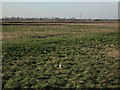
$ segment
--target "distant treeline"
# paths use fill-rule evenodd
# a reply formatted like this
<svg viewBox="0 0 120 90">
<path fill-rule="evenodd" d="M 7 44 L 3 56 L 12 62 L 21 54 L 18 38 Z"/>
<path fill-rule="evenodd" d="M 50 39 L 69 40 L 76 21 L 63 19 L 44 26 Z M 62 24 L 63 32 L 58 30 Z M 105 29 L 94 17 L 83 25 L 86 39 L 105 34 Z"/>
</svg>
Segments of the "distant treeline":
<svg viewBox="0 0 120 90">
<path fill-rule="evenodd" d="M 24 18 L 24 17 L 3 17 L 2 20 L 57 20 L 57 21 L 62 21 L 62 20 L 76 20 L 77 21 L 77 20 L 94 20 L 94 21 L 104 21 L 105 20 L 106 21 L 106 20 L 118 20 L 118 19 L 91 19 L 90 17 L 89 19 L 77 19 L 78 18 L 72 17 L 72 18 L 59 18 L 59 17 L 52 17 L 53 18 L 43 17 L 43 18 L 40 17 L 39 19 L 38 17 L 33 17 L 33 18 Z M 120 19 L 119 20 L 120 20 Z"/>
</svg>

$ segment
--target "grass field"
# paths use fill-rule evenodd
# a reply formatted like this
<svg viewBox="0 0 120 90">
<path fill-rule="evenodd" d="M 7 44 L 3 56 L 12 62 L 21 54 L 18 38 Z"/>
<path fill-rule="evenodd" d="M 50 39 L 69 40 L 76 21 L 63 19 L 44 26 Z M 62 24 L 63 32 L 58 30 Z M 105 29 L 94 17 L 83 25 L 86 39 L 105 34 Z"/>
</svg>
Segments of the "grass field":
<svg viewBox="0 0 120 90">
<path fill-rule="evenodd" d="M 119 64 L 118 53 L 118 30 L 117 23 L 109 23 L 97 23 L 92 24 L 80 23 L 70 23 L 58 25 L 47 25 L 49 24 L 43 25 L 2 25 L 2 54 L 3 56 L 2 61 L 3 83 L 3 88 L 45 88 L 55 87 L 53 88 L 116 88 L 120 87 L 118 69 L 119 71 L 118 62 Z M 61 63 L 62 68 L 59 67 Z"/>
</svg>

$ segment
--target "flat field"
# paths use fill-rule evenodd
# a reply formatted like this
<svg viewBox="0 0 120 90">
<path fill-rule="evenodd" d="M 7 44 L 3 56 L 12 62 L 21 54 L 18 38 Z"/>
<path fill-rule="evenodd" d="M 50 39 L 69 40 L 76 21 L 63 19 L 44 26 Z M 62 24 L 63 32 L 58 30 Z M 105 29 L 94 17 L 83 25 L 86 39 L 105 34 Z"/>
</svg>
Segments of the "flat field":
<svg viewBox="0 0 120 90">
<path fill-rule="evenodd" d="M 108 21 L 104 22 L 98 22 L 90 23 L 82 22 L 84 23 L 76 22 L 77 23 L 71 22 L 66 23 L 62 22 L 53 22 L 49 23 L 45 22 L 38 23 L 40 22 L 33 23 L 27 22 L 27 24 L 23 22 L 17 22 L 19 23 L 13 22 L 4 22 L 2 28 L 2 65 L 2 70 L 3 74 L 2 81 L 3 88 L 20 88 L 18 87 L 25 88 L 51 88 L 49 87 L 58 88 L 116 88 L 120 87 L 118 70 L 119 70 L 118 63 L 119 65 L 118 52 L 118 23 L 114 21 Z"/>
</svg>

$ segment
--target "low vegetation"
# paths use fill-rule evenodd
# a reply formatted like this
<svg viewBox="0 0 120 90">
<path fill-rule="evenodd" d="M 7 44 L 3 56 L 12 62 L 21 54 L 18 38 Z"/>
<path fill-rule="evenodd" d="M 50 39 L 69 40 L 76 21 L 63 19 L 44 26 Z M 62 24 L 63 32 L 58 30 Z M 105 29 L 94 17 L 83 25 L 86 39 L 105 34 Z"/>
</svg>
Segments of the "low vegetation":
<svg viewBox="0 0 120 90">
<path fill-rule="evenodd" d="M 119 75 L 118 71 L 119 69 L 118 65 L 119 61 L 118 56 L 118 36 L 117 27 L 102 26 L 98 25 L 99 26 L 93 25 L 75 25 L 66 24 L 64 25 L 59 25 L 53 26 L 55 25 L 27 26 L 21 25 L 15 26 L 17 25 L 4 26 L 3 24 L 3 43 L 2 52 L 3 57 L 2 61 L 3 81 L 3 88 L 20 88 L 18 87 L 25 88 L 52 88 L 50 87 L 57 88 L 116 88 L 120 87 L 120 84 L 118 80 L 119 79 Z M 62 68 L 59 67 L 60 63 Z"/>
</svg>

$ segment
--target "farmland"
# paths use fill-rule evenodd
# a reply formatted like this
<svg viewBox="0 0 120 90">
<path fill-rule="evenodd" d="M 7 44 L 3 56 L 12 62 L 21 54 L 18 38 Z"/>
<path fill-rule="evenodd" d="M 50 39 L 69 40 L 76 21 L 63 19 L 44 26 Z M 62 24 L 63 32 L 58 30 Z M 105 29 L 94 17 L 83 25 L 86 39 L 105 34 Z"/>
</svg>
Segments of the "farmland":
<svg viewBox="0 0 120 90">
<path fill-rule="evenodd" d="M 91 21 L 81 22 L 58 22 L 60 21 L 48 23 L 51 21 L 46 22 L 42 21 L 43 22 L 37 21 L 38 22 L 29 21 L 25 21 L 13 22 L 3 21 L 2 30 L 2 70 L 3 74 L 2 79 L 2 84 L 3 88 L 52 88 L 50 87 L 57 88 L 116 88 L 120 87 L 118 70 L 119 70 L 118 63 L 119 65 L 118 52 L 118 26 L 116 21 L 103 21 L 105 22 L 99 21 L 100 22 L 95 21 L 89 22 Z M 62 68 L 58 68 L 61 63 Z"/>
</svg>

